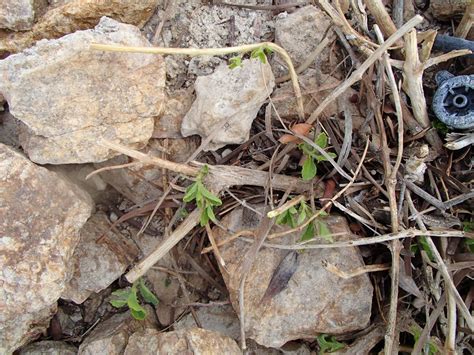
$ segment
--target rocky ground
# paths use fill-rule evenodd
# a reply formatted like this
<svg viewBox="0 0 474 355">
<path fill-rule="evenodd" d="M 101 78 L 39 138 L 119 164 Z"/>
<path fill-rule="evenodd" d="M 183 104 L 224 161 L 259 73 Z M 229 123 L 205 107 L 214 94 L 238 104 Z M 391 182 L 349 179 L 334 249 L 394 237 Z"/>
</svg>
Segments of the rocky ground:
<svg viewBox="0 0 474 355">
<path fill-rule="evenodd" d="M 213 353 L 300 354 L 437 353 L 472 353 L 473 318 L 470 309 L 472 301 L 473 237 L 472 144 L 474 117 L 471 52 L 458 47 L 447 50 L 434 40 L 437 32 L 473 40 L 474 5 L 459 0 L 447 5 L 439 1 L 306 1 L 236 0 L 232 1 L 164 0 L 0 0 L 0 354 L 92 354 Z M 445 125 L 432 109 L 441 69 L 464 77 L 466 84 L 452 93 L 471 101 L 457 111 L 465 126 Z M 111 51 L 126 47 L 195 49 L 236 47 L 228 51 L 154 53 Z M 381 51 L 381 37 L 392 43 Z M 241 46 L 266 42 L 251 48 Z"/>
</svg>

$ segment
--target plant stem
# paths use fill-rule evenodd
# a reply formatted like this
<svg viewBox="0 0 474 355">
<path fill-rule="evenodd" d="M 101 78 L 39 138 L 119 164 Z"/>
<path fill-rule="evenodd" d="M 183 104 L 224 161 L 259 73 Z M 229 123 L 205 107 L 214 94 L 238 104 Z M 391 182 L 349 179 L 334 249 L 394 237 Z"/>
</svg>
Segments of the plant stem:
<svg viewBox="0 0 474 355">
<path fill-rule="evenodd" d="M 91 43 L 90 49 L 107 51 L 126 52 L 150 54 L 173 55 L 201 56 L 204 55 L 225 55 L 235 53 L 246 53 L 262 47 L 268 48 L 279 54 L 284 60 L 288 66 L 289 74 L 291 78 L 297 102 L 298 110 L 298 114 L 303 121 L 304 117 L 304 109 L 302 97 L 297 75 L 291 59 L 285 49 L 271 42 L 263 42 L 259 43 L 221 48 L 175 48 L 153 47 L 143 47 L 123 46 L 108 44 Z"/>
</svg>

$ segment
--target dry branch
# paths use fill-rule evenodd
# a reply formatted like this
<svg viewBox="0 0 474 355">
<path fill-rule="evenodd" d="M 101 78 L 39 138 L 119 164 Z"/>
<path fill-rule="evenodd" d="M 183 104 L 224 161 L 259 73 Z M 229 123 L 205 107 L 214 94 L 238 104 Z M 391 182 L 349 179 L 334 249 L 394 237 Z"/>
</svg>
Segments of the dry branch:
<svg viewBox="0 0 474 355">
<path fill-rule="evenodd" d="M 205 180 L 213 192 L 217 193 L 231 186 L 248 185 L 265 187 L 268 183 L 268 173 L 249 169 L 231 166 L 208 166 L 209 172 Z M 132 283 L 145 273 L 158 261 L 166 254 L 199 223 L 200 215 L 200 211 L 195 209 L 170 236 L 159 245 L 158 248 L 145 258 L 130 271 L 125 276 L 128 281 Z M 103 140 L 102 144 L 121 153 L 136 159 L 143 163 L 153 165 L 192 177 L 196 176 L 200 169 L 189 165 L 176 163 L 163 159 L 147 155 L 119 144 Z M 298 178 L 277 174 L 273 174 L 271 178 L 271 184 L 274 189 L 286 191 L 290 190 L 301 193 L 311 191 L 311 183 L 302 180 Z M 324 189 L 323 184 L 319 184 L 315 193 L 316 196 L 321 196 Z"/>
</svg>

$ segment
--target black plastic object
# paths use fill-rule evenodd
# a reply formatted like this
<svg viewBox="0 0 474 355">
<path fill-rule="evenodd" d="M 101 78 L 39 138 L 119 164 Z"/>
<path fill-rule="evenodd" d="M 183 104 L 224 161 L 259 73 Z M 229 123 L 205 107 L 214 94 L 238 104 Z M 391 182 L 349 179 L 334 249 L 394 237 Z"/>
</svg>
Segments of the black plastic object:
<svg viewBox="0 0 474 355">
<path fill-rule="evenodd" d="M 441 71 L 437 73 L 435 78 L 438 86 L 433 98 L 432 107 L 438 119 L 450 127 L 460 129 L 467 129 L 474 128 L 474 75 L 464 75 L 456 76 L 446 71 Z"/>
<path fill-rule="evenodd" d="M 446 35 L 438 34 L 434 42 L 433 47 L 434 49 L 439 50 L 445 52 L 449 52 L 454 50 L 469 49 L 474 53 L 474 45 L 474 41 L 467 40 L 462 38 Z M 474 54 L 471 54 L 466 56 L 474 59 Z"/>
</svg>

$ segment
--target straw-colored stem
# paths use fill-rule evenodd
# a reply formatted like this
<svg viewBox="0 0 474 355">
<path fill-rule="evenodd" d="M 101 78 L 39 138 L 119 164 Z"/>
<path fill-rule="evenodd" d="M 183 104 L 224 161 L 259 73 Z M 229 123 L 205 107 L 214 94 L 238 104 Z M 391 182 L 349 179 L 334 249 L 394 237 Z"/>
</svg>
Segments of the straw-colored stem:
<svg viewBox="0 0 474 355">
<path fill-rule="evenodd" d="M 268 48 L 277 53 L 282 57 L 288 66 L 289 75 L 292 81 L 293 87 L 297 101 L 298 107 L 298 112 L 300 119 L 304 119 L 304 109 L 302 97 L 297 75 L 291 59 L 285 49 L 271 42 L 258 43 L 231 47 L 217 48 L 175 48 L 153 47 L 140 47 L 124 46 L 109 44 L 92 43 L 90 47 L 91 49 L 107 51 L 138 53 L 168 55 L 184 55 L 191 56 L 214 55 L 225 55 L 235 53 L 246 53 L 262 47 Z"/>
</svg>

